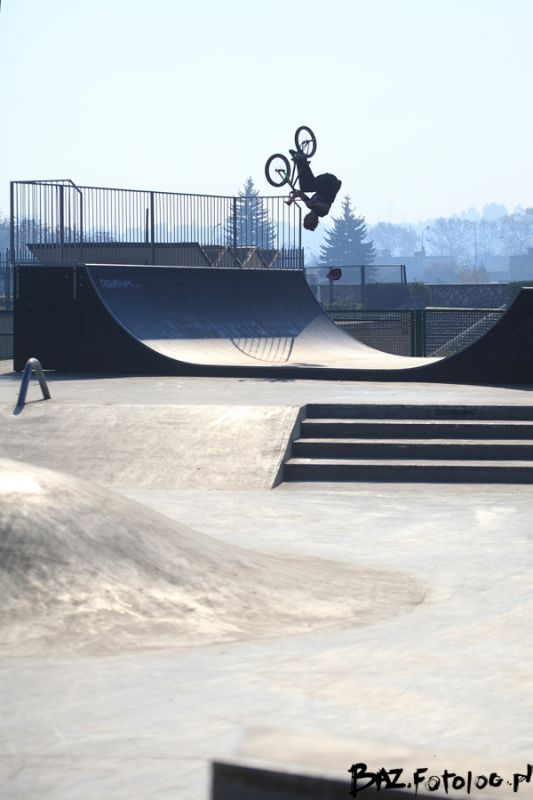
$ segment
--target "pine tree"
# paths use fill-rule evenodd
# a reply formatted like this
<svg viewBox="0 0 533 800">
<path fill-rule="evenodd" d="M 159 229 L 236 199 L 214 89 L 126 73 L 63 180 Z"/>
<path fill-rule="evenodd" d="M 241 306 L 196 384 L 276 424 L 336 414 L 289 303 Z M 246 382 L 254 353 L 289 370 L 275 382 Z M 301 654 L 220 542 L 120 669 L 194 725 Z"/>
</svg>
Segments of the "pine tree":
<svg viewBox="0 0 533 800">
<path fill-rule="evenodd" d="M 225 237 L 227 245 L 241 247 L 256 247 L 266 250 L 273 249 L 276 241 L 275 226 L 269 218 L 268 213 L 264 206 L 263 198 L 259 196 L 259 192 L 255 190 L 253 181 L 251 177 L 244 183 L 244 188 L 235 199 L 234 214 L 225 221 Z"/>
<path fill-rule="evenodd" d="M 320 264 L 328 266 L 368 265 L 373 263 L 375 255 L 373 243 L 364 241 L 367 235 L 367 230 L 364 217 L 356 215 L 351 206 L 350 198 L 347 194 L 342 203 L 342 217 L 333 218 L 333 227 L 325 233 L 325 244 L 321 245 Z"/>
</svg>

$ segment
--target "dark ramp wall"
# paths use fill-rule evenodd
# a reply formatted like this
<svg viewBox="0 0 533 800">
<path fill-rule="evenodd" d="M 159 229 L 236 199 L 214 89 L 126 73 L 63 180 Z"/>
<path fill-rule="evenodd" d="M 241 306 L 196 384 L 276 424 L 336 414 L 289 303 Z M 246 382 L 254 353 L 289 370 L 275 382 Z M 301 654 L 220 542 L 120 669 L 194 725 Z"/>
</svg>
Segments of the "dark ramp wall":
<svg viewBox="0 0 533 800">
<path fill-rule="evenodd" d="M 21 371 L 28 357 L 37 356 L 45 368 L 68 372 L 241 376 L 348 380 L 421 381 L 504 384 L 533 384 L 533 289 L 523 289 L 501 321 L 484 336 L 462 352 L 445 359 L 411 359 L 378 352 L 341 332 L 316 303 L 302 272 L 295 270 L 223 270 L 172 267 L 82 266 L 75 267 L 27 266 L 16 268 L 14 368 Z"/>
</svg>

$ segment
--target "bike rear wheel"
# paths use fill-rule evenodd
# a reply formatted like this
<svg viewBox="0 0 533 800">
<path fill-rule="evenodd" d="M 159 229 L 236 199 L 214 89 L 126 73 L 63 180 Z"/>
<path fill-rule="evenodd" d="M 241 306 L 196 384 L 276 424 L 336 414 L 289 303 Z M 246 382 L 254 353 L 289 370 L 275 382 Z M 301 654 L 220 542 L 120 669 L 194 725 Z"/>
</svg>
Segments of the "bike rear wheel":
<svg viewBox="0 0 533 800">
<path fill-rule="evenodd" d="M 275 187 L 282 187 L 290 182 L 291 169 L 289 161 L 283 154 L 273 154 L 267 161 L 265 167 L 265 175 L 268 182 Z"/>
<path fill-rule="evenodd" d="M 298 151 L 304 154 L 307 158 L 311 158 L 315 154 L 317 147 L 317 141 L 314 133 L 308 126 L 301 126 L 296 130 L 295 137 L 295 144 Z"/>
</svg>

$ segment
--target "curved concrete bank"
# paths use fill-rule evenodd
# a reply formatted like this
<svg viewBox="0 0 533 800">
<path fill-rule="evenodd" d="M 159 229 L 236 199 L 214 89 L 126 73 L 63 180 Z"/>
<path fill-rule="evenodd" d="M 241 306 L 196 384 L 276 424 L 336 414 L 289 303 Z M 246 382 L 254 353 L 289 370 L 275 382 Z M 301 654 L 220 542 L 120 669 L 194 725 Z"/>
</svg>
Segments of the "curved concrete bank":
<svg viewBox="0 0 533 800">
<path fill-rule="evenodd" d="M 42 653 L 77 652 L 85 654 L 120 652 L 138 648 L 180 646 L 309 631 L 333 625 L 362 626 L 406 612 L 423 602 L 427 591 L 410 575 L 368 567 L 348 566 L 316 558 L 279 557 L 256 553 L 217 541 L 110 492 L 67 476 L 3 458 L 0 463 L 0 643 L 3 655 L 34 655 Z"/>
</svg>

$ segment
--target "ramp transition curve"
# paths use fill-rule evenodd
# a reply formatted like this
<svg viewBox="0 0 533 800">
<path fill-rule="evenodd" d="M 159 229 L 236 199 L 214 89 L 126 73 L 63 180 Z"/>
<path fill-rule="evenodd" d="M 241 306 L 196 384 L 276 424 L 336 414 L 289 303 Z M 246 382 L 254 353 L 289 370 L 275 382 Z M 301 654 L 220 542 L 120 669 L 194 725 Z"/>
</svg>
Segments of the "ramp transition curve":
<svg viewBox="0 0 533 800">
<path fill-rule="evenodd" d="M 18 292 L 15 303 L 15 369 L 22 369 L 27 358 L 37 354 L 45 369 L 75 372 L 109 372 L 125 374 L 165 374 L 354 380 L 532 384 L 533 380 L 533 289 L 523 288 L 503 318 L 480 339 L 461 352 L 447 358 L 412 358 L 392 355 L 373 349 L 343 332 L 329 318 L 316 301 L 301 270 L 251 270 L 145 266 L 83 265 L 75 267 L 17 267 Z"/>
</svg>

